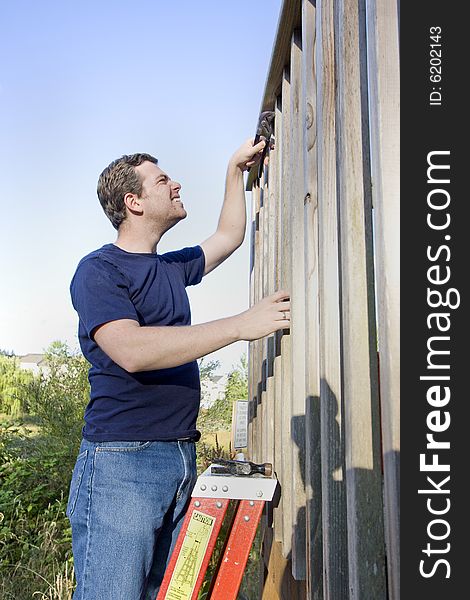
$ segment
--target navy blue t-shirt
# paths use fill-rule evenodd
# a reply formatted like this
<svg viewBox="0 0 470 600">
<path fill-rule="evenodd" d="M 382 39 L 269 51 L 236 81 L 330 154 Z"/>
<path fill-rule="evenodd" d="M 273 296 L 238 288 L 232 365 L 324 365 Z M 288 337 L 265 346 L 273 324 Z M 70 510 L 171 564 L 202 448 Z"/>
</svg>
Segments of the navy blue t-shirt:
<svg viewBox="0 0 470 600">
<path fill-rule="evenodd" d="M 79 263 L 70 287 L 73 305 L 79 316 L 79 341 L 83 354 L 91 364 L 89 379 L 91 387 L 90 401 L 85 411 L 84 437 L 92 441 L 134 441 L 171 440 L 188 437 L 199 438 L 196 423 L 200 400 L 200 381 L 197 360 L 175 368 L 129 373 L 112 361 L 95 342 L 92 336 L 98 326 L 110 321 L 121 319 L 134 319 L 142 326 L 185 326 L 191 324 L 190 306 L 185 287 L 199 283 L 203 276 L 205 261 L 203 250 L 198 246 L 164 254 L 127 252 L 112 244 L 108 244 L 84 257 Z"/>
</svg>

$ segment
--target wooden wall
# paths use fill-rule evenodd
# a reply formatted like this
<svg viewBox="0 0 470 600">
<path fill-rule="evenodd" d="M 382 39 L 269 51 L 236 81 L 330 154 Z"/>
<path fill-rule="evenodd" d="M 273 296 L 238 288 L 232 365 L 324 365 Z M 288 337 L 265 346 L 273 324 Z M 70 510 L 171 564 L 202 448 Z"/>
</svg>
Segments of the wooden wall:
<svg viewBox="0 0 470 600">
<path fill-rule="evenodd" d="M 249 344 L 250 397 L 249 451 L 253 461 L 272 461 L 281 487 L 280 501 L 265 521 L 266 598 L 302 597 L 333 600 L 399 600 L 399 571 L 399 99 L 398 0 L 284 0 L 261 109 L 275 111 L 275 147 L 258 183 L 251 172 L 247 188 L 252 190 L 251 304 L 280 288 L 291 292 L 291 329 Z M 285 582 L 276 581 L 281 570 Z M 280 556 L 287 566 L 279 569 Z"/>
</svg>

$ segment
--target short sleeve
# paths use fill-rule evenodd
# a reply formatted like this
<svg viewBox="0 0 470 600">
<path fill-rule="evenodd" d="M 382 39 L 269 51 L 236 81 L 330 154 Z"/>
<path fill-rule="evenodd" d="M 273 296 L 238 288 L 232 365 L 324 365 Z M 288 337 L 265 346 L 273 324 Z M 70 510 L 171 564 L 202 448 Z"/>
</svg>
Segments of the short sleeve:
<svg viewBox="0 0 470 600">
<path fill-rule="evenodd" d="M 136 310 L 129 297 L 128 286 L 126 279 L 114 265 L 98 257 L 93 257 L 80 263 L 72 280 L 70 288 L 72 303 L 79 316 L 81 322 L 90 338 L 93 331 L 98 326 L 110 321 L 121 319 L 130 319 L 139 321 Z"/>
<path fill-rule="evenodd" d="M 163 255 L 164 260 L 170 263 L 177 263 L 181 266 L 183 274 L 185 286 L 197 285 L 201 281 L 204 274 L 205 264 L 205 256 L 201 246 L 195 246 L 193 247 L 187 247 L 180 250 L 167 253 Z"/>
</svg>

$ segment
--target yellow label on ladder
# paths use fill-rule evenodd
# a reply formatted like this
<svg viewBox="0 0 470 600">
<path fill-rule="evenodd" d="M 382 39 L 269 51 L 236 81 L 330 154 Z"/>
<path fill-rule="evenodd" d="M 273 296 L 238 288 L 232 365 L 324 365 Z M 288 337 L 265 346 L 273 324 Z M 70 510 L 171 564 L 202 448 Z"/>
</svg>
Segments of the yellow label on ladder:
<svg viewBox="0 0 470 600">
<path fill-rule="evenodd" d="M 166 600 L 190 600 L 193 593 L 201 566 L 215 522 L 216 518 L 198 511 L 194 510 L 191 516 L 186 533 L 175 567 L 168 589 L 165 596 Z"/>
</svg>

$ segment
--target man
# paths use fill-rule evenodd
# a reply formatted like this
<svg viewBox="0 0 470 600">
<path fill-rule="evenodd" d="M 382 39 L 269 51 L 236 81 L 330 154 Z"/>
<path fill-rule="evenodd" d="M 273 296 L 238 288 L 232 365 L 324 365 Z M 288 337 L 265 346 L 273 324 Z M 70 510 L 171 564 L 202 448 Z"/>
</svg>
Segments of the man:
<svg viewBox="0 0 470 600">
<path fill-rule="evenodd" d="M 245 235 L 246 217 L 243 171 L 258 163 L 265 141 L 253 146 L 251 139 L 241 146 L 231 158 L 227 171 L 225 196 L 216 232 L 199 246 L 159 255 L 157 245 L 163 234 L 187 215 L 180 197 L 181 186 L 161 170 L 156 159 L 148 154 L 125 156 L 111 163 L 99 177 L 98 195 L 104 211 L 118 232 L 117 241 L 89 254 L 80 261 L 71 284 L 72 302 L 79 315 L 79 338 L 82 351 L 91 364 L 89 375 L 91 390 L 90 401 L 86 409 L 82 443 L 72 477 L 67 511 L 72 527 L 74 561 L 77 584 L 74 600 L 155 600 L 168 559 L 178 534 L 196 477 L 195 443 L 200 435 L 195 426 L 199 407 L 200 387 L 197 359 L 239 340 L 255 340 L 290 325 L 290 304 L 287 292 L 278 292 L 238 315 L 192 326 L 186 286 L 199 283 L 202 277 L 217 267 L 241 245 Z"/>
</svg>

